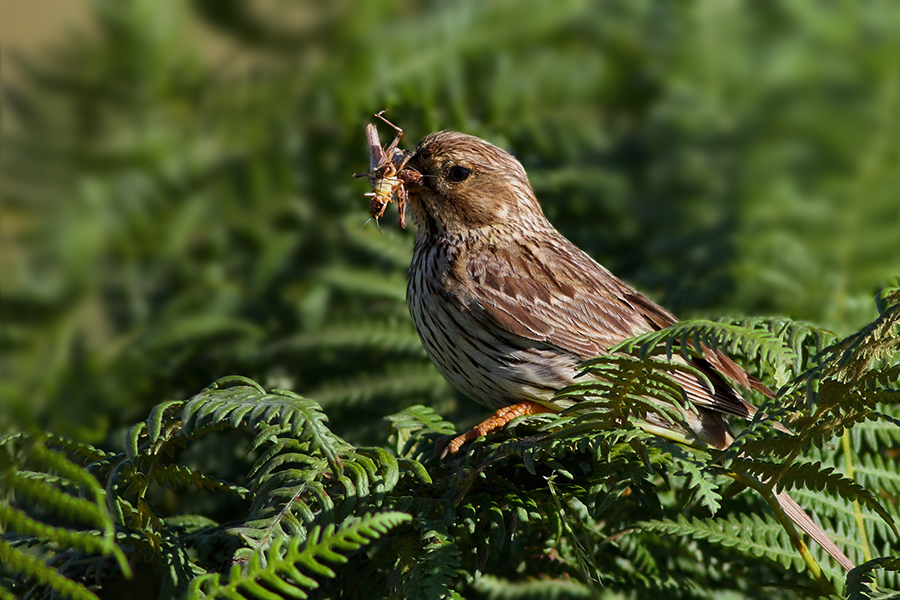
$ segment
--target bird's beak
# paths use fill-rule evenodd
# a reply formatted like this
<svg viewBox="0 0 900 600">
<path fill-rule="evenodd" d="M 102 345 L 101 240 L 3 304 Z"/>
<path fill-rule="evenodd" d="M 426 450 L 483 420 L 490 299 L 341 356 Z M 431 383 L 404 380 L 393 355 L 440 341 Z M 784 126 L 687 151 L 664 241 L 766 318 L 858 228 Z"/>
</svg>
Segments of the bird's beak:
<svg viewBox="0 0 900 600">
<path fill-rule="evenodd" d="M 416 162 L 416 156 L 414 150 L 402 171 L 407 171 L 407 175 L 404 179 L 408 187 L 416 186 L 417 187 L 424 185 L 424 177 L 421 172 L 419 166 Z"/>
</svg>

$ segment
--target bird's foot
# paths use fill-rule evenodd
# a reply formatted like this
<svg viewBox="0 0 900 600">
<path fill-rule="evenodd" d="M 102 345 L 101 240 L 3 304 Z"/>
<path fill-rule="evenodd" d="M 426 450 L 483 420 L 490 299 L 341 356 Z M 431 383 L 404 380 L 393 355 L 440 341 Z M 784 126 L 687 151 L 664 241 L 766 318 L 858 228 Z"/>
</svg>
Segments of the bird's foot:
<svg viewBox="0 0 900 600">
<path fill-rule="evenodd" d="M 454 454 L 468 441 L 474 440 L 504 426 L 514 419 L 521 416 L 532 415 L 548 412 L 553 412 L 553 410 L 535 402 L 523 401 L 497 410 L 491 417 L 480 423 L 468 431 L 452 439 L 443 450 L 440 455 L 443 460 L 448 454 Z"/>
</svg>

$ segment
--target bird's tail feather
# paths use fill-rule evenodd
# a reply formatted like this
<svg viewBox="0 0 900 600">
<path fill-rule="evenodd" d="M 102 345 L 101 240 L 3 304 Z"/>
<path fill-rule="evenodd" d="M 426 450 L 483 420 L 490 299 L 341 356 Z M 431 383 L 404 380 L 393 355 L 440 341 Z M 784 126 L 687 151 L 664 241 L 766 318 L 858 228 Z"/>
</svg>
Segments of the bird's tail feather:
<svg viewBox="0 0 900 600">
<path fill-rule="evenodd" d="M 775 495 L 780 506 L 785 513 L 794 523 L 817 543 L 842 566 L 847 570 L 854 568 L 854 564 L 828 536 L 794 500 L 785 492 L 780 492 Z"/>
</svg>

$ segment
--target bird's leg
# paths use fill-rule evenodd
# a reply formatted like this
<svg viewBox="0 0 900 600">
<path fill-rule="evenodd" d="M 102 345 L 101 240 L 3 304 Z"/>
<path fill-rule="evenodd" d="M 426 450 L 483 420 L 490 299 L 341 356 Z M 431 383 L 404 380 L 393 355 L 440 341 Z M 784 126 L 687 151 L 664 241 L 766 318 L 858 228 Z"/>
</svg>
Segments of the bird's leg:
<svg viewBox="0 0 900 600">
<path fill-rule="evenodd" d="M 457 452 L 465 442 L 476 439 L 502 427 L 514 419 L 520 416 L 533 415 L 548 412 L 554 412 L 553 410 L 535 402 L 523 401 L 497 410 L 491 417 L 480 423 L 468 431 L 452 439 L 441 453 L 441 458 Z"/>
</svg>

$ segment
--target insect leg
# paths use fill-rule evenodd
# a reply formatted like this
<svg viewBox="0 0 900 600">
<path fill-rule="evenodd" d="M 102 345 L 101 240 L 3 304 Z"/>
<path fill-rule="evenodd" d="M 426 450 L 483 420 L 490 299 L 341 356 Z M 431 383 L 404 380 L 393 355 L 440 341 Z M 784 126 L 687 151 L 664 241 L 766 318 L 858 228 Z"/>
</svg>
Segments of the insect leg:
<svg viewBox="0 0 900 600">
<path fill-rule="evenodd" d="M 389 121 L 383 117 L 384 109 L 375 115 L 375 117 L 380 119 L 395 130 L 397 133 L 395 138 L 387 149 L 385 149 L 385 154 L 389 157 L 391 156 L 392 152 L 398 145 L 401 139 L 403 134 L 403 130 Z"/>
<path fill-rule="evenodd" d="M 406 228 L 405 213 L 406 205 L 408 198 L 407 192 L 404 184 L 401 182 L 396 190 L 398 201 L 399 224 L 402 229 Z"/>
</svg>

